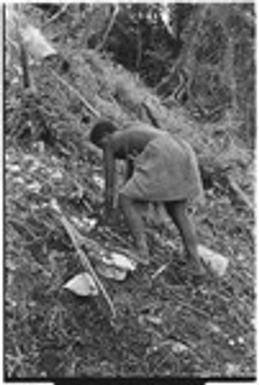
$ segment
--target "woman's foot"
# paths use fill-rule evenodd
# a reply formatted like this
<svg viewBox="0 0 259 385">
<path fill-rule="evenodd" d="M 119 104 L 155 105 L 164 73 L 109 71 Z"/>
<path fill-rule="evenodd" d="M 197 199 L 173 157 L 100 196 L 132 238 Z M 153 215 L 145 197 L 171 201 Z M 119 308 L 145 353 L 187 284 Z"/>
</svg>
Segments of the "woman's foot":
<svg viewBox="0 0 259 385">
<path fill-rule="evenodd" d="M 137 248 L 136 252 L 138 261 L 140 263 L 147 266 L 148 265 L 150 264 L 150 257 L 147 249 L 140 247 L 142 248 Z"/>
<path fill-rule="evenodd" d="M 206 275 L 206 270 L 202 262 L 199 258 L 189 257 L 188 258 L 188 265 L 187 269 L 189 270 L 192 275 L 201 277 Z"/>
</svg>

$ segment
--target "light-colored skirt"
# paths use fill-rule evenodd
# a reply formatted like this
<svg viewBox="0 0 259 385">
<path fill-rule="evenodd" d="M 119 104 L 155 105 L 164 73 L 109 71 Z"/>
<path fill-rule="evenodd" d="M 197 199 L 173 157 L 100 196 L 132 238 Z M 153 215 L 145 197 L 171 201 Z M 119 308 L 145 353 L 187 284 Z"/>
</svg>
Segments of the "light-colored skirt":
<svg viewBox="0 0 259 385">
<path fill-rule="evenodd" d="M 132 199 L 143 201 L 160 202 L 181 200 L 186 199 L 189 201 L 197 200 L 204 201 L 204 194 L 199 170 L 196 156 L 191 146 L 185 141 L 180 139 L 176 139 L 166 131 L 164 134 L 149 142 L 143 151 L 136 157 L 133 175 L 123 187 L 120 192 L 124 195 Z"/>
</svg>

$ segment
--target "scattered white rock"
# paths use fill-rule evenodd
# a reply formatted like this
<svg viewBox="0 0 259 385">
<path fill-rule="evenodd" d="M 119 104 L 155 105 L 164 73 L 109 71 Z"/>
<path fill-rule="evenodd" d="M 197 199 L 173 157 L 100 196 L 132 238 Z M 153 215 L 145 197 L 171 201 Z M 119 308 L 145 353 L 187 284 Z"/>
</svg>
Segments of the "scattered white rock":
<svg viewBox="0 0 259 385">
<path fill-rule="evenodd" d="M 134 271 L 136 269 L 137 263 L 134 261 L 128 258 L 124 255 L 117 252 L 112 252 L 109 254 L 104 256 L 103 258 L 103 262 L 108 265 L 112 265 L 124 270 Z"/>
<path fill-rule="evenodd" d="M 227 376 L 237 376 L 239 373 L 240 368 L 239 365 L 238 365 L 231 363 L 226 363 L 226 368 L 225 372 Z"/>
<path fill-rule="evenodd" d="M 23 178 L 21 177 L 17 177 L 13 179 L 13 182 L 16 183 L 21 184 L 25 184 L 25 182 Z"/>
<path fill-rule="evenodd" d="M 97 224 L 97 219 L 91 218 L 93 219 L 86 217 L 85 216 L 82 220 L 85 227 L 85 230 L 90 231 L 95 228 L 95 227 Z"/>
<path fill-rule="evenodd" d="M 112 279 L 117 281 L 121 281 L 125 280 L 127 275 L 127 272 L 128 271 L 119 269 L 114 266 L 108 266 L 102 263 L 98 263 L 95 267 L 97 272 L 101 275 L 105 277 L 105 278 Z"/>
<path fill-rule="evenodd" d="M 237 342 L 241 345 L 244 345 L 245 343 L 245 339 L 241 336 L 239 336 L 237 341 L 239 341 Z"/>
<path fill-rule="evenodd" d="M 232 339 L 231 338 L 228 342 L 229 345 L 231 346 L 235 346 L 235 341 Z"/>
<path fill-rule="evenodd" d="M 211 322 L 210 322 L 208 326 L 209 326 L 209 328 L 212 332 L 217 334 L 221 332 L 221 330 L 219 326 Z"/>
<path fill-rule="evenodd" d="M 93 179 L 96 185 L 102 190 L 104 190 L 105 186 L 105 182 L 103 178 L 96 174 L 94 174 L 93 177 Z"/>
<path fill-rule="evenodd" d="M 19 165 L 17 164 L 7 164 L 6 167 L 7 170 L 14 173 L 22 171 L 21 170 L 21 169 Z"/>
<path fill-rule="evenodd" d="M 200 257 L 211 270 L 220 277 L 222 277 L 225 273 L 227 269 L 229 262 L 227 258 L 220 254 L 213 251 L 213 250 L 209 249 L 203 245 L 198 245 L 198 252 Z"/>
<path fill-rule="evenodd" d="M 91 275 L 86 272 L 85 273 L 81 273 L 77 275 L 70 280 L 64 285 L 63 286 L 64 288 L 69 290 L 75 294 L 79 296 L 94 296 L 98 295 L 99 292 L 94 280 Z"/>
<path fill-rule="evenodd" d="M 56 170 L 56 171 L 52 173 L 51 177 L 52 181 L 53 179 L 56 180 L 61 180 L 63 179 L 63 175 L 61 171 L 60 170 Z"/>
<path fill-rule="evenodd" d="M 175 342 L 177 343 L 173 343 L 171 347 L 172 352 L 177 354 L 178 353 L 182 353 L 188 351 L 188 346 L 187 346 L 184 344 L 180 342 Z"/>
<path fill-rule="evenodd" d="M 35 193 L 39 193 L 41 189 L 41 186 L 39 182 L 36 181 L 27 185 L 27 190 L 29 190 Z"/>
</svg>

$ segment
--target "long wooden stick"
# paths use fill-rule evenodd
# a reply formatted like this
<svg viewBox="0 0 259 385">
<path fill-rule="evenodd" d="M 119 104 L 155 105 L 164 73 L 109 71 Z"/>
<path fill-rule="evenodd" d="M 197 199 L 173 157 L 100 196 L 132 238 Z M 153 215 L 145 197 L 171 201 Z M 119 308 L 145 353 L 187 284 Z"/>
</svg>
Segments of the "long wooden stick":
<svg viewBox="0 0 259 385">
<path fill-rule="evenodd" d="M 87 256 L 86 255 L 80 247 L 78 243 L 76 232 L 76 231 L 72 225 L 67 219 L 62 212 L 59 206 L 56 201 L 53 201 L 51 205 L 52 207 L 59 215 L 60 220 L 71 239 L 74 246 L 79 256 L 81 263 L 85 269 L 89 271 L 97 285 L 102 293 L 108 304 L 112 313 L 112 317 L 116 319 L 116 311 L 114 305 L 112 301 L 100 280 L 99 279 Z"/>
<path fill-rule="evenodd" d="M 65 13 L 69 5 L 68 3 L 67 3 L 63 5 L 60 10 L 59 10 L 49 19 L 43 24 L 42 28 L 44 28 L 54 21 L 55 21 L 64 13 Z"/>
<path fill-rule="evenodd" d="M 117 15 L 118 15 L 119 11 L 119 4 L 115 4 L 113 13 L 110 20 L 107 28 L 102 39 L 101 43 L 97 46 L 96 51 L 100 51 L 104 46 L 105 45 L 109 35 L 115 23 Z"/>
<path fill-rule="evenodd" d="M 96 117 L 100 118 L 101 116 L 100 112 L 95 109 L 91 104 L 87 102 L 83 96 L 71 85 L 61 77 L 58 74 L 55 70 L 51 69 L 51 72 L 53 76 L 67 88 L 70 89 L 68 90 L 77 96 L 77 97 L 87 109 L 88 110 Z"/>
</svg>

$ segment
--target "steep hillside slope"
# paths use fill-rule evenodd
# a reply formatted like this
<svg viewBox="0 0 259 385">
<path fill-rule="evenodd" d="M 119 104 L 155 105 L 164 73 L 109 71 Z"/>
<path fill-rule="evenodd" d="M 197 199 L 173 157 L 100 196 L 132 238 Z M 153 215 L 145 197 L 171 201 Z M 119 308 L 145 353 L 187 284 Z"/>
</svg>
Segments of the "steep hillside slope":
<svg viewBox="0 0 259 385">
<path fill-rule="evenodd" d="M 5 107 L 5 239 L 5 370 L 8 377 L 24 377 L 139 376 L 252 377 L 255 373 L 255 268 L 253 198 L 253 153 L 235 138 L 235 123 L 226 118 L 221 124 L 197 124 L 180 108 L 167 109 L 153 92 L 143 85 L 139 79 L 111 61 L 108 57 L 78 46 L 77 41 L 70 37 L 64 44 L 60 38 L 57 45 L 69 64 L 69 69 L 59 68 L 51 61 L 33 69 L 37 91 L 37 100 L 25 99 L 19 82 L 7 76 Z M 181 256 L 182 248 L 180 238 L 174 226 L 156 223 L 153 219 L 147 225 L 148 239 L 151 252 L 151 264 L 147 267 L 139 266 L 123 283 L 100 277 L 118 315 L 114 320 L 103 296 L 80 298 L 63 289 L 63 284 L 77 273 L 84 271 L 76 249 L 60 217 L 53 209 L 53 198 L 58 202 L 63 214 L 82 237 L 78 243 L 92 262 L 103 250 L 132 249 L 132 241 L 122 217 L 118 217 L 117 227 L 109 228 L 103 222 L 103 177 L 101 155 L 88 141 L 88 134 L 96 118 L 89 110 L 88 102 L 102 117 L 112 118 L 121 128 L 129 121 L 152 122 L 189 140 L 196 151 L 202 171 L 206 195 L 206 206 L 192 208 L 201 243 L 226 256 L 230 262 L 226 275 L 219 279 L 209 273 L 204 282 L 194 282 L 187 274 Z M 158 269 L 170 262 L 170 267 L 159 273 Z M 118 173 L 123 174 L 123 165 L 118 164 Z M 53 36 L 57 25 L 48 32 Z M 90 225 L 93 219 L 97 220 L 95 226 Z"/>
</svg>

